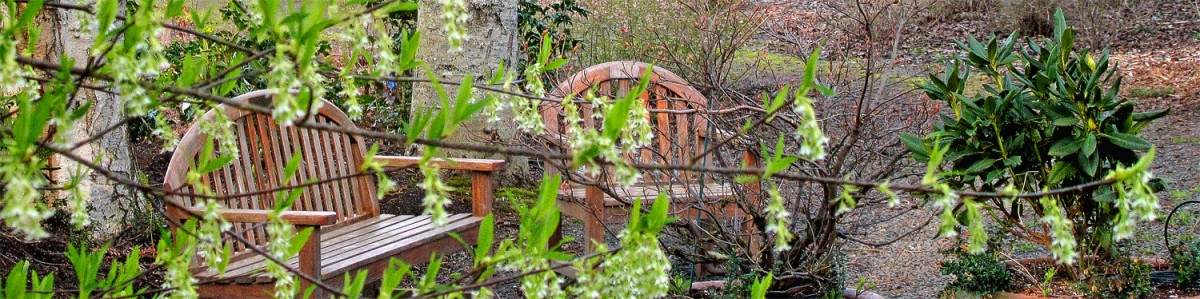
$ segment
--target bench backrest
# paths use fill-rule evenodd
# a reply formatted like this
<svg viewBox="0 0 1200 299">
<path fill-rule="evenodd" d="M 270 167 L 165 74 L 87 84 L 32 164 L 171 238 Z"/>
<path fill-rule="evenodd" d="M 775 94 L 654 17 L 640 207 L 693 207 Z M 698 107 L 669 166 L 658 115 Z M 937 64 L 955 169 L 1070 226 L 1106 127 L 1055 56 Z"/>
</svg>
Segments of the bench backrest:
<svg viewBox="0 0 1200 299">
<path fill-rule="evenodd" d="M 338 213 L 338 226 L 379 215 L 375 194 L 375 184 L 371 176 L 346 177 L 358 174 L 365 150 L 364 143 L 360 137 L 342 133 L 280 125 L 270 116 L 242 110 L 231 106 L 221 105 L 202 116 L 211 119 L 221 112 L 233 122 L 240 154 L 231 164 L 202 177 L 201 181 L 219 196 L 254 193 L 294 185 L 283 177 L 285 167 L 293 153 L 300 152 L 303 160 L 297 174 L 298 182 L 331 180 L 303 188 L 302 193 L 291 208 L 300 211 L 332 211 Z M 192 194 L 196 188 L 187 184 L 186 175 L 196 162 L 207 137 L 197 125 L 193 125 L 181 139 L 172 157 L 164 178 L 164 189 Z M 275 191 L 221 200 L 224 207 L 234 209 L 270 209 L 274 207 Z M 326 100 L 316 115 L 311 116 L 310 122 L 350 128 L 355 127 L 346 114 Z M 234 98 L 235 101 L 266 107 L 272 106 L 269 91 L 256 91 Z M 260 227 L 243 234 L 252 242 L 265 244 L 266 234 Z M 185 206 L 193 206 L 201 199 L 181 196 L 167 198 Z M 224 150 L 214 141 L 216 157 Z M 247 249 L 242 244 L 235 244 L 235 252 Z M 245 229 L 249 224 L 238 224 L 234 229 Z"/>
<path fill-rule="evenodd" d="M 642 104 L 649 109 L 650 123 L 654 130 L 654 139 L 651 146 L 640 150 L 625 159 L 647 163 L 686 164 L 691 157 L 702 151 L 706 145 L 704 139 L 708 123 L 701 113 L 673 113 L 654 110 L 702 110 L 707 108 L 707 100 L 684 80 L 670 71 L 654 66 L 647 91 L 640 96 Z M 635 87 L 649 65 L 645 63 L 633 61 L 614 61 L 591 66 L 573 75 L 558 85 L 552 96 L 559 99 L 573 94 L 586 128 L 598 129 L 603 120 L 593 117 L 594 108 L 581 96 L 592 90 L 596 96 L 606 95 L 613 98 L 625 96 Z M 541 107 L 550 145 L 561 148 L 565 143 L 565 129 L 561 103 L 545 102 Z M 643 183 L 686 182 L 697 179 L 694 173 L 643 173 Z"/>
</svg>

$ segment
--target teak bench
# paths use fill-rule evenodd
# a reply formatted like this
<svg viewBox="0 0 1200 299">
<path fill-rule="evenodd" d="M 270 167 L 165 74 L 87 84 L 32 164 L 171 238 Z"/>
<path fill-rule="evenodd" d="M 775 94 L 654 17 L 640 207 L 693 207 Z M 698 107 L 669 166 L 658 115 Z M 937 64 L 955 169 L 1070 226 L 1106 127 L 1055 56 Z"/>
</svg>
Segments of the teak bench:
<svg viewBox="0 0 1200 299">
<path fill-rule="evenodd" d="M 504 161 L 476 159 L 443 159 L 435 162 L 445 169 L 470 171 L 472 178 L 472 214 L 450 214 L 446 226 L 434 226 L 428 216 L 381 214 L 378 206 L 374 176 L 362 175 L 348 179 L 334 179 L 357 175 L 366 149 L 361 137 L 336 132 L 278 125 L 270 116 L 245 111 L 222 104 L 203 116 L 210 119 L 223 112 L 233 122 L 241 157 L 228 165 L 201 178 L 218 196 L 244 194 L 276 189 L 285 181 L 284 168 L 293 153 L 301 152 L 303 161 L 297 174 L 300 182 L 325 179 L 330 181 L 305 187 L 290 211 L 283 212 L 282 219 L 300 228 L 311 227 L 315 229 L 297 258 L 288 261 L 291 265 L 331 286 L 341 287 L 344 273 L 360 269 L 369 270 L 368 282 L 378 280 L 392 257 L 412 263 L 427 261 L 432 252 L 457 249 L 460 244 L 447 234 L 456 232 L 466 240 L 473 240 L 481 218 L 491 212 L 493 197 L 491 173 L 504 169 Z M 240 242 L 223 240 L 232 243 L 234 252 L 226 273 L 222 276 L 212 269 L 196 268 L 192 272 L 202 284 L 199 288 L 200 296 L 208 298 L 270 298 L 273 292 L 273 280 L 264 273 L 264 258 Z M 253 225 L 266 221 L 268 210 L 274 206 L 274 191 L 256 195 L 233 197 L 223 201 L 222 218 L 235 223 L 234 229 L 255 246 L 265 247 L 268 238 L 263 227 Z M 164 189 L 192 194 L 193 187 L 186 184 L 187 173 L 196 160 L 207 138 L 194 124 L 182 138 L 170 161 L 164 180 Z M 356 127 L 333 103 L 325 102 L 311 122 L 350 128 Z M 256 91 L 238 97 L 233 100 L 270 108 L 270 92 Z M 410 167 L 418 161 L 418 157 L 376 156 L 387 167 Z M 190 197 L 175 196 L 167 198 L 184 207 L 195 207 L 198 200 Z M 168 212 L 174 219 L 188 219 L 190 213 L 168 206 Z M 307 286 L 306 280 L 300 279 L 302 290 Z"/>
<path fill-rule="evenodd" d="M 616 197 L 598 187 L 569 182 L 562 187 L 558 199 L 564 215 L 584 220 L 585 249 L 592 251 L 593 242 L 604 242 L 604 224 L 620 222 L 628 218 L 631 201 L 638 197 L 649 203 L 662 193 L 672 200 L 671 216 L 693 219 L 707 212 L 721 212 L 719 221 L 728 221 L 739 229 L 749 224 L 746 217 L 730 200 L 734 194 L 734 185 L 715 181 L 713 177 L 687 171 L 653 172 L 643 172 L 642 180 L 630 187 L 621 188 L 612 183 L 606 172 L 592 178 L 595 182 L 608 185 Z M 666 69 L 655 67 L 650 76 L 647 91 L 639 96 L 642 104 L 651 111 L 649 116 L 655 139 L 649 148 L 644 148 L 625 158 L 630 161 L 651 164 L 687 165 L 690 159 L 721 140 L 710 139 L 708 121 L 700 112 L 708 108 L 708 100 L 683 79 Z M 573 94 L 586 129 L 598 129 L 603 121 L 594 117 L 594 107 L 581 96 L 592 90 L 596 96 L 622 97 L 635 87 L 650 64 L 633 61 L 614 61 L 591 66 L 573 75 L 559 84 L 551 95 L 561 99 Z M 553 150 L 567 150 L 566 130 L 561 103 L 546 101 L 541 108 L 547 131 L 545 143 Z M 748 203 L 757 203 L 757 183 L 745 184 L 744 194 Z M 756 165 L 756 154 L 748 150 L 733 159 L 745 159 L 751 166 Z M 559 170 L 547 165 L 547 170 L 553 173 Z M 714 129 L 713 135 L 721 134 Z"/>
</svg>

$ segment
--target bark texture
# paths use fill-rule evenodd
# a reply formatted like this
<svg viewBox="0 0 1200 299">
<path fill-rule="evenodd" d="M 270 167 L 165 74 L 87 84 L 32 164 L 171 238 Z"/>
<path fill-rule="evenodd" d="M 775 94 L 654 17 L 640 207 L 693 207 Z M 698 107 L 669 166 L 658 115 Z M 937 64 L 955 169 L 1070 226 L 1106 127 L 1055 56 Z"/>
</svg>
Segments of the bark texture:
<svg viewBox="0 0 1200 299">
<path fill-rule="evenodd" d="M 421 46 L 416 58 L 425 62 L 441 82 L 459 82 L 468 74 L 472 75 L 477 83 L 486 80 L 486 75 L 495 71 L 502 63 L 509 68 L 517 61 L 519 46 L 519 37 L 517 33 L 517 0 L 466 0 L 471 17 L 465 26 L 469 38 L 465 40 L 461 51 L 451 51 L 445 37 L 442 20 L 442 5 L 440 0 L 419 0 L 418 20 L 417 25 L 422 35 Z M 520 145 L 527 139 L 517 129 L 511 118 L 501 115 L 501 121 L 488 123 L 485 117 L 479 117 L 463 124 L 449 141 L 457 142 L 489 144 Z M 498 178 L 507 184 L 534 182 L 541 178 L 530 180 L 529 175 L 529 159 L 525 157 L 507 157 L 470 152 L 442 149 L 438 152 L 443 156 L 456 157 L 507 159 L 507 170 Z M 413 100 L 413 111 L 421 111 L 429 107 L 441 108 L 440 100 L 433 88 L 428 84 L 419 84 L 414 85 Z M 455 96 L 456 86 L 446 85 L 446 91 L 452 100 Z"/>
<path fill-rule="evenodd" d="M 116 236 L 147 213 L 137 203 L 137 196 L 132 188 L 117 183 L 95 172 L 91 172 L 80 184 L 89 205 L 91 224 L 87 229 L 94 240 L 106 240 Z M 88 64 L 89 50 L 94 41 L 94 35 L 80 31 L 80 20 L 78 12 L 63 10 L 46 10 L 38 20 L 43 27 L 43 33 L 34 55 L 48 61 L 58 61 L 64 55 L 75 60 L 75 66 L 84 67 Z M 91 107 L 86 116 L 70 126 L 66 134 L 68 142 L 72 144 L 86 140 L 121 122 L 125 115 L 122 103 L 117 95 L 80 88 L 72 105 L 76 108 L 91 101 Z M 137 178 L 126 127 L 121 126 L 72 151 L 79 156 L 96 162 L 115 174 L 129 178 Z M 55 182 L 60 183 L 68 181 L 71 172 L 81 168 L 79 164 L 64 157 L 54 156 L 51 165 L 58 167 L 53 176 Z"/>
</svg>

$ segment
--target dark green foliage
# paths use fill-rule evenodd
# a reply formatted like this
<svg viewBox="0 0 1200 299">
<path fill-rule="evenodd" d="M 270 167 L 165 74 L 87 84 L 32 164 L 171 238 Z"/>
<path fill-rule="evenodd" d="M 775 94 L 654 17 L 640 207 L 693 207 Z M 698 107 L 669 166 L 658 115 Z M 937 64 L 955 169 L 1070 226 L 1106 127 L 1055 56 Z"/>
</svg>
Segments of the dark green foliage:
<svg viewBox="0 0 1200 299">
<path fill-rule="evenodd" d="M 1073 185 L 1100 180 L 1119 165 L 1132 165 L 1152 146 L 1138 135 L 1150 122 L 1167 114 L 1166 110 L 1144 113 L 1134 112 L 1136 103 L 1118 97 L 1122 80 L 1121 75 L 1110 63 L 1107 51 L 1096 54 L 1087 49 L 1076 49 L 1073 29 L 1067 27 L 1060 11 L 1056 16 L 1053 38 L 1021 40 L 1016 32 L 1003 39 L 993 36 L 982 42 L 972 38 L 958 45 L 966 55 L 946 66 L 942 76 L 932 75 L 919 87 L 931 98 L 945 103 L 953 111 L 953 115 L 943 115 L 931 134 L 921 137 L 906 134 L 900 138 L 919 161 L 928 161 L 930 150 L 936 142 L 949 149 L 944 159 L 952 163 L 951 171 L 943 178 L 954 187 L 987 191 L 999 191 L 1010 185 L 1021 191 L 1034 191 Z M 1111 222 L 1118 210 L 1112 205 L 1115 195 L 1110 188 L 1098 188 L 1088 192 L 1061 196 L 1057 199 L 1075 225 L 1075 235 L 1085 247 L 1097 246 L 1111 250 Z M 1035 198 L 1008 204 L 997 201 L 991 202 L 1004 217 L 1017 223 L 1029 208 L 1040 217 L 1042 212 Z M 985 80 L 981 91 L 968 93 L 967 84 Z"/>
<path fill-rule="evenodd" d="M 999 258 L 998 254 L 993 250 L 977 254 L 972 254 L 961 249 L 952 251 L 956 259 L 940 263 L 942 275 L 949 275 L 953 278 L 942 292 L 964 292 L 976 294 L 988 294 L 1001 291 L 1007 291 L 1012 281 L 1012 276 L 1005 264 Z"/>
<path fill-rule="evenodd" d="M 1200 281 L 1200 239 L 1171 247 L 1171 261 L 1172 267 L 1176 272 L 1176 276 L 1178 284 L 1183 285 L 1193 285 Z"/>
<path fill-rule="evenodd" d="M 54 278 L 53 274 L 48 274 L 42 277 L 35 271 L 29 270 L 29 261 L 20 261 L 6 274 L 8 276 L 0 275 L 4 280 L 0 281 L 0 299 L 29 299 L 52 298 L 54 294 L 53 290 Z"/>
<path fill-rule="evenodd" d="M 538 46 L 542 44 L 543 35 L 552 40 L 552 52 L 559 56 L 570 52 L 582 42 L 572 34 L 571 27 L 576 17 L 587 17 L 590 13 L 578 0 L 555 0 L 544 6 L 535 0 L 520 0 L 518 11 L 518 26 L 526 54 L 523 60 L 528 63 L 537 62 Z"/>
<path fill-rule="evenodd" d="M 1116 299 L 1137 298 L 1147 298 L 1153 293 L 1154 287 L 1150 278 L 1151 266 L 1143 262 L 1136 262 L 1126 258 L 1118 263 L 1104 263 L 1096 265 L 1090 270 L 1095 271 L 1100 275 L 1094 275 L 1081 286 L 1090 298 L 1112 298 Z"/>
</svg>

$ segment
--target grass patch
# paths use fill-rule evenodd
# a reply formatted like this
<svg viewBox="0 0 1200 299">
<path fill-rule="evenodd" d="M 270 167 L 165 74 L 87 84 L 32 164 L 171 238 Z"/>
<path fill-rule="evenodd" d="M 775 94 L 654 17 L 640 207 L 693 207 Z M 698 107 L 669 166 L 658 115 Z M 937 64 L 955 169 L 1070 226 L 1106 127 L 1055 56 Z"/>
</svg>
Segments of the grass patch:
<svg viewBox="0 0 1200 299">
<path fill-rule="evenodd" d="M 499 211 L 510 212 L 516 212 L 516 207 L 522 205 L 527 206 L 531 206 L 536 202 L 538 195 L 538 190 L 514 187 L 504 187 L 496 190 L 495 195 L 497 199 L 495 208 Z"/>
<path fill-rule="evenodd" d="M 1020 243 L 1015 245 L 1015 250 L 1019 252 L 1034 252 L 1038 250 L 1038 246 L 1034 244 L 1026 242 L 1025 242 Z"/>
<path fill-rule="evenodd" d="M 1173 88 L 1169 87 L 1154 87 L 1150 88 L 1135 88 L 1131 90 L 1129 96 L 1137 98 L 1160 98 L 1172 95 L 1174 92 Z"/>
<path fill-rule="evenodd" d="M 805 68 L 805 59 L 789 55 L 760 50 L 738 50 L 734 60 L 737 64 L 746 68 L 755 67 L 763 71 L 791 75 L 803 76 Z M 817 64 L 826 64 L 829 62 L 821 61 Z M 818 65 L 819 70 L 825 65 Z"/>
<path fill-rule="evenodd" d="M 1200 137 L 1180 136 L 1176 136 L 1174 137 L 1170 137 L 1169 140 L 1172 144 L 1200 144 Z"/>
<path fill-rule="evenodd" d="M 1167 193 L 1171 199 L 1176 202 L 1180 201 L 1189 200 L 1193 198 L 1197 193 L 1200 193 L 1200 186 L 1189 189 L 1179 189 L 1171 190 Z"/>
<path fill-rule="evenodd" d="M 1179 210 L 1172 218 L 1173 225 L 1178 226 L 1192 226 L 1195 222 L 1195 212 L 1190 210 Z"/>
</svg>

